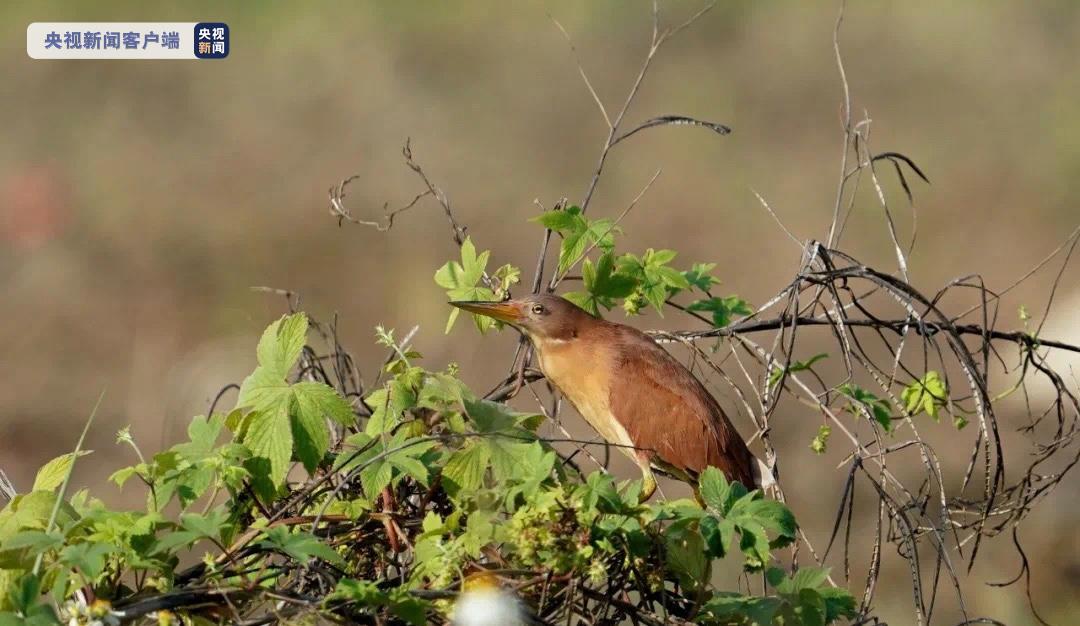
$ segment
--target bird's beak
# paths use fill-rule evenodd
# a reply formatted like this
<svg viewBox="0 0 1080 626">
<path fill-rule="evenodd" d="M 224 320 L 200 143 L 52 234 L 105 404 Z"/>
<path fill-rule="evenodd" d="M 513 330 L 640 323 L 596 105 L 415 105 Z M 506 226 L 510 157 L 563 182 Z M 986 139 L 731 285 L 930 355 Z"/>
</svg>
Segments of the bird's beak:
<svg viewBox="0 0 1080 626">
<path fill-rule="evenodd" d="M 486 316 L 503 322 L 512 323 L 519 323 L 523 317 L 521 310 L 514 302 L 464 301 L 451 301 L 449 304 L 469 312 Z"/>
</svg>

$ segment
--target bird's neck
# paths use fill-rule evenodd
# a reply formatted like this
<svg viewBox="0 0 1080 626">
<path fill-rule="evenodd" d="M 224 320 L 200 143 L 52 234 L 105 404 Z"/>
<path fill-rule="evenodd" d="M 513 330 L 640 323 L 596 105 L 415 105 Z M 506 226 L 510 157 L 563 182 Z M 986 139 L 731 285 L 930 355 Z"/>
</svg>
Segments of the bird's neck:
<svg viewBox="0 0 1080 626">
<path fill-rule="evenodd" d="M 567 324 L 560 332 L 541 335 L 530 334 L 529 338 L 535 349 L 541 368 L 548 377 L 557 379 L 576 378 L 588 373 L 588 369 L 593 366 L 597 358 L 606 358 L 605 342 L 597 341 L 602 322 L 590 319 L 591 324 Z M 557 385 L 563 381 L 555 380 Z"/>
</svg>

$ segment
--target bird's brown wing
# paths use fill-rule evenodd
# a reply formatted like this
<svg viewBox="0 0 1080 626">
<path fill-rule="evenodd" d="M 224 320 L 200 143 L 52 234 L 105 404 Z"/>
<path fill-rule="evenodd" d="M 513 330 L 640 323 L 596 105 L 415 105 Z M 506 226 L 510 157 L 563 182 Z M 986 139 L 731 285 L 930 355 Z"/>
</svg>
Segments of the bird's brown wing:
<svg viewBox="0 0 1080 626">
<path fill-rule="evenodd" d="M 626 326 L 619 326 L 616 331 L 620 348 L 617 352 L 619 363 L 611 384 L 609 400 L 613 415 L 619 420 L 636 446 L 650 452 L 661 467 L 666 464 L 691 475 L 699 473 L 708 465 L 722 470 L 729 480 L 737 480 L 748 487 L 754 485 L 753 468 L 754 458 L 736 430 L 715 400 L 698 380 L 678 361 L 645 334 Z"/>
</svg>

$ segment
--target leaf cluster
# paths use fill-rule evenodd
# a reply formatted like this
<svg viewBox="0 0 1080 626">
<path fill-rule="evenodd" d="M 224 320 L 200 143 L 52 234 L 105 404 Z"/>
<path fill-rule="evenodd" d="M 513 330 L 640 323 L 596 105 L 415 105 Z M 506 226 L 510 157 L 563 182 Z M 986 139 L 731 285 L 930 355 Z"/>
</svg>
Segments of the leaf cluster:
<svg viewBox="0 0 1080 626">
<path fill-rule="evenodd" d="M 853 612 L 848 594 L 824 585 L 821 570 L 800 570 L 788 578 L 774 552 L 795 540 L 796 522 L 787 507 L 728 480 L 712 467 L 700 477 L 700 499 L 640 504 L 641 481 L 618 483 L 605 472 L 580 473 L 535 432 L 542 417 L 477 397 L 458 377 L 456 366 L 433 372 L 416 365 L 422 355 L 394 342 L 392 331 L 379 331 L 396 356 L 383 369 L 384 382 L 354 407 L 330 383 L 303 378 L 305 359 L 317 357 L 307 344 L 308 318 L 294 313 L 271 324 L 258 343 L 256 370 L 243 382 L 235 410 L 192 419 L 186 441 L 146 457 L 129 431 L 121 431 L 118 442 L 135 450 L 136 464 L 116 470 L 111 479 L 126 490 L 135 482 L 145 491 L 145 507 L 119 511 L 83 490 L 69 497 L 56 491 L 78 457 L 67 454 L 43 466 L 32 489 L 0 511 L 0 624 L 115 623 L 141 614 L 195 624 L 265 618 L 281 621 L 322 615 L 336 620 L 418 624 L 446 621 L 467 582 L 481 574 L 513 588 L 524 607 L 539 621 L 563 620 L 571 605 L 544 599 L 564 596 L 572 587 L 598 594 L 636 594 L 644 607 L 664 604 L 683 618 L 718 624 L 732 616 L 785 615 L 789 624 L 824 624 Z M 763 598 L 733 594 L 711 586 L 711 564 L 735 552 L 749 571 L 766 571 L 772 592 Z M 88 605 L 75 598 L 77 589 L 90 589 L 97 601 Z"/>
</svg>

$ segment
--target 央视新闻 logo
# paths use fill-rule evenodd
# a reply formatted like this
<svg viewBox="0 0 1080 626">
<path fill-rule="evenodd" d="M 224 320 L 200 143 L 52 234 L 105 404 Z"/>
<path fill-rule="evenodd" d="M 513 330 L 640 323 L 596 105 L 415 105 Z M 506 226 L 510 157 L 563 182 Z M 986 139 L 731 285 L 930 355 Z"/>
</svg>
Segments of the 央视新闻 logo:
<svg viewBox="0 0 1080 626">
<path fill-rule="evenodd" d="M 221 59 L 227 57 L 229 53 L 229 29 L 226 23 L 197 23 L 194 28 L 194 52 L 197 59 Z"/>
</svg>

